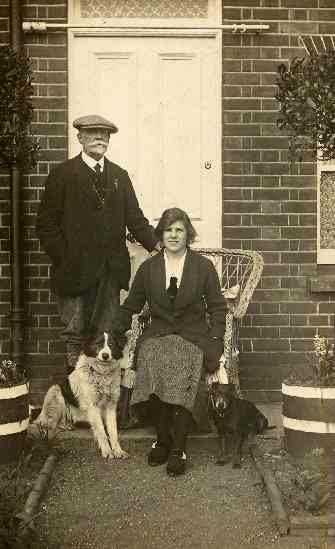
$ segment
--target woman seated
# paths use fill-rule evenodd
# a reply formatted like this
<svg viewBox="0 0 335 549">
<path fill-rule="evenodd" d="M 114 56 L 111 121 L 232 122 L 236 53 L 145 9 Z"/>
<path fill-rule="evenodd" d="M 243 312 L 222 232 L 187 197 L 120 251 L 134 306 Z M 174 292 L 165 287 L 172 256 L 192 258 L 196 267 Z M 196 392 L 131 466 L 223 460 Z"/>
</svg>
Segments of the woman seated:
<svg viewBox="0 0 335 549">
<path fill-rule="evenodd" d="M 148 456 L 148 465 L 155 466 L 167 462 L 167 473 L 174 476 L 185 473 L 186 453 L 186 439 L 192 423 L 192 415 L 196 422 L 199 416 L 197 401 L 199 385 L 203 369 L 211 374 L 217 370 L 223 349 L 223 339 L 226 309 L 221 293 L 220 282 L 216 271 L 211 261 L 188 247 L 195 239 L 196 233 L 187 214 L 179 208 L 165 210 L 155 230 L 162 244 L 161 252 L 145 260 L 138 269 L 128 296 L 121 308 L 119 331 L 124 332 L 130 328 L 132 315 L 141 312 L 144 304 L 148 303 L 151 320 L 138 341 L 136 367 L 137 373 L 131 401 L 131 406 L 149 401 L 152 419 L 158 436 Z"/>
</svg>

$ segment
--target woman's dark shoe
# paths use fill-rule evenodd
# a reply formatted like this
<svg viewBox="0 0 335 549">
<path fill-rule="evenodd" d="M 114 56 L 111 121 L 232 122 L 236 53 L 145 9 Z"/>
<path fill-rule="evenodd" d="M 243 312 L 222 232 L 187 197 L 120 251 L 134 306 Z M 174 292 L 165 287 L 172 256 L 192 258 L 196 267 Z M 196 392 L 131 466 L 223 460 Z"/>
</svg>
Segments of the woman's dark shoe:
<svg viewBox="0 0 335 549">
<path fill-rule="evenodd" d="M 183 451 L 177 450 L 172 450 L 169 456 L 167 466 L 167 474 L 170 476 L 177 476 L 181 475 L 185 473 L 186 463 L 186 455 Z"/>
<path fill-rule="evenodd" d="M 157 466 L 163 464 L 168 460 L 169 454 L 169 448 L 166 448 L 168 447 L 162 445 L 158 445 L 157 441 L 155 441 L 152 446 L 150 453 L 148 455 L 148 464 L 151 466 Z"/>
</svg>

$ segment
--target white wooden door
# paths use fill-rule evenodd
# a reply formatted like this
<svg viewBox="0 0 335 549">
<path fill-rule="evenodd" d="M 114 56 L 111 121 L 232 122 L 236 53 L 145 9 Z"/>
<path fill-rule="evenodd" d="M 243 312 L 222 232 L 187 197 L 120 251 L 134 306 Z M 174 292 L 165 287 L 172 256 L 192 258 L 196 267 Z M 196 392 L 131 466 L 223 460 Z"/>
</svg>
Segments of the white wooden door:
<svg viewBox="0 0 335 549">
<path fill-rule="evenodd" d="M 91 113 L 101 114 L 114 122 L 119 128 L 119 133 L 112 135 L 107 156 L 112 160 L 128 170 L 144 213 L 154 225 L 165 208 L 176 206 L 185 209 L 190 216 L 198 233 L 197 246 L 221 246 L 221 218 L 221 147 L 220 68 L 219 43 L 215 34 L 206 36 L 112 36 L 88 36 L 83 33 L 75 33 L 70 40 L 69 95 L 69 116 L 70 124 L 75 117 Z M 70 125 L 70 156 L 80 150 L 73 129 Z"/>
</svg>

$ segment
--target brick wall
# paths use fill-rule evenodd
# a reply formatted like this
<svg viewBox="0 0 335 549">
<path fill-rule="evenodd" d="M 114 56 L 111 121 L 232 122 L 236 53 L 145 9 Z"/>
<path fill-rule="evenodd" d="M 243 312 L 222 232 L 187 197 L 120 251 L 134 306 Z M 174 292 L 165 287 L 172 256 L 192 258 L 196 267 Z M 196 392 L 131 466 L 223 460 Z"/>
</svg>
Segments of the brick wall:
<svg viewBox="0 0 335 549">
<path fill-rule="evenodd" d="M 325 34 L 334 32 L 335 6 L 333 0 L 244 0 L 233 2 L 228 0 L 224 4 L 224 23 L 244 22 L 270 24 L 270 30 L 260 34 L 224 34 L 224 242 L 227 247 L 246 248 L 261 251 L 265 264 L 263 276 L 241 330 L 242 345 L 241 366 L 242 385 L 255 389 L 279 389 L 282 378 L 296 366 L 306 364 L 306 352 L 312 348 L 312 339 L 317 329 L 322 335 L 333 337 L 334 293 L 310 293 L 310 278 L 323 275 L 316 265 L 316 165 L 313 158 L 306 157 L 302 163 L 291 166 L 287 163 L 287 139 L 276 128 L 278 104 L 274 99 L 277 65 L 305 53 L 298 44 L 298 34 Z"/>
<path fill-rule="evenodd" d="M 9 327 L 10 301 L 10 287 L 11 281 L 10 262 L 10 183 L 8 175 L 4 171 L 0 172 L 0 355 L 8 353 L 9 349 L 10 330 Z M 9 40 L 9 0 L 0 0 L 0 44 L 7 44 Z"/>
<path fill-rule="evenodd" d="M 24 295 L 25 317 L 25 336 L 24 340 L 25 364 L 33 381 L 32 386 L 33 403 L 40 402 L 46 387 L 51 381 L 53 376 L 61 375 L 64 370 L 63 347 L 59 341 L 59 333 L 60 321 L 58 317 L 56 303 L 49 290 L 49 266 L 47 257 L 41 251 L 35 235 L 35 217 L 47 173 L 59 162 L 67 159 L 67 40 L 66 31 L 54 31 L 44 35 L 34 34 L 24 34 L 24 44 L 31 61 L 34 73 L 34 120 L 32 126 L 33 133 L 39 138 L 41 150 L 37 168 L 24 176 L 22 182 L 22 222 L 23 230 L 22 241 L 24 260 Z M 10 294 L 7 288 L 10 282 L 9 255 L 7 251 L 10 247 L 8 236 L 10 221 L 9 212 L 9 178 L 1 178 L 0 185 L 1 212 L 6 211 L 1 217 L 0 237 L 1 241 L 1 274 L 7 278 L 1 280 L 0 295 L 0 315 L 2 342 L 0 351 L 3 356 L 10 352 L 10 335 L 8 315 L 10 311 Z M 49 2 L 41 0 L 27 0 L 21 3 L 23 20 L 46 20 L 50 22 L 66 22 L 67 8 L 65 1 Z M 2 43 L 9 43 L 10 38 L 8 30 L 9 12 L 9 1 L 0 0 L 0 39 Z"/>
<path fill-rule="evenodd" d="M 25 245 L 26 255 L 26 276 L 25 299 L 28 323 L 25 341 L 28 365 L 31 376 L 34 380 L 33 395 L 36 402 L 40 400 L 47 384 L 51 383 L 53 377 L 61 376 L 64 371 L 63 345 L 59 341 L 60 320 L 57 313 L 57 304 L 49 289 L 49 265 L 47 257 L 41 250 L 35 235 L 35 217 L 47 174 L 59 162 L 67 159 L 67 35 L 65 30 L 54 30 L 43 35 L 37 34 L 26 34 L 25 41 L 27 52 L 32 61 L 34 70 L 34 99 L 35 115 L 32 130 L 39 138 L 42 149 L 36 173 L 29 175 L 25 189 L 26 221 L 26 241 Z M 67 8 L 66 1 L 48 2 L 41 0 L 28 0 L 24 2 L 23 15 L 24 20 L 35 20 L 53 22 L 67 22 Z"/>
<path fill-rule="evenodd" d="M 265 265 L 262 280 L 241 329 L 241 375 L 243 386 L 255 389 L 279 389 L 282 378 L 294 364 L 304 364 L 315 331 L 328 336 L 333 336 L 334 293 L 310 293 L 310 278 L 323 274 L 316 266 L 316 167 L 313 157 L 291 167 L 287 164 L 286 138 L 277 131 L 275 120 L 278 106 L 274 99 L 277 64 L 304 53 L 298 46 L 298 33 L 330 33 L 334 32 L 335 6 L 331 0 L 225 0 L 224 23 L 244 22 L 270 24 L 270 31 L 257 34 L 224 34 L 224 106 L 224 246 L 258 250 L 263 254 Z M 67 55 L 66 32 L 53 30 L 45 35 L 25 35 L 25 43 L 34 68 L 35 114 L 33 130 L 39 136 L 42 148 L 40 161 L 35 172 L 25 177 L 23 188 L 26 329 L 25 340 L 26 361 L 33 379 L 33 398 L 38 403 L 52 376 L 63 374 L 63 347 L 59 340 L 59 321 L 56 304 L 48 289 L 49 264 L 34 235 L 35 215 L 47 173 L 57 163 L 67 157 Z M 0 315 L 1 353 L 6 354 L 9 350 L 10 273 L 9 268 L 9 184 L 7 176 L 0 176 L 0 200 L 1 208 L 0 245 L 1 262 Z M 66 21 L 66 1 L 25 0 L 22 4 L 24 20 Z M 8 0 L 0 0 L 0 42 L 9 42 L 8 21 Z"/>
</svg>

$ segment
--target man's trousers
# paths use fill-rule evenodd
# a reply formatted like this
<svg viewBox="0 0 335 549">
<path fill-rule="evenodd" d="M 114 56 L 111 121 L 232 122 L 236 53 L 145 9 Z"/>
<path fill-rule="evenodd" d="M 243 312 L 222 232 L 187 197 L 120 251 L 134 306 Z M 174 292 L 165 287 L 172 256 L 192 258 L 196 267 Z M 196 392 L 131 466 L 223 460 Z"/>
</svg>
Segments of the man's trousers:
<svg viewBox="0 0 335 549">
<path fill-rule="evenodd" d="M 95 285 L 80 296 L 70 297 L 63 297 L 58 299 L 58 304 L 61 321 L 65 325 L 60 337 L 64 341 L 66 346 L 67 364 L 69 372 L 73 369 L 79 356 L 80 352 L 84 351 L 86 346 L 93 342 L 97 338 L 105 331 L 110 332 L 113 326 L 115 317 L 118 313 L 120 304 L 120 289 L 118 284 L 113 280 L 107 267 L 106 267 L 100 278 Z"/>
</svg>

